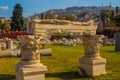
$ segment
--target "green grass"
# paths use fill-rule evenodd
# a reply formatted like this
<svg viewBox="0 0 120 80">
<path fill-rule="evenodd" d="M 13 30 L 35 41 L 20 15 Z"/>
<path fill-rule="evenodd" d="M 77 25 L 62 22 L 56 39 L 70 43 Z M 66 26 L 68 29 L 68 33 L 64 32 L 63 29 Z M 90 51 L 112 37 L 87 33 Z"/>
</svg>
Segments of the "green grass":
<svg viewBox="0 0 120 80">
<path fill-rule="evenodd" d="M 80 77 L 77 73 L 77 68 L 79 65 L 78 59 L 81 58 L 84 54 L 84 48 L 81 46 L 77 47 L 65 46 L 59 46 L 47 45 L 46 48 L 50 48 L 51 47 L 53 51 L 53 55 L 51 56 L 42 56 L 41 59 L 41 63 L 42 63 L 48 67 L 48 71 L 46 73 L 46 80 L 120 80 L 120 75 L 119 77 L 120 71 L 120 52 L 114 52 L 114 46 L 111 46 L 101 47 L 101 56 L 105 58 L 106 58 L 107 62 L 106 67 L 107 74 L 105 75 L 103 75 L 97 76 L 93 78 L 89 78 L 85 77 L 87 78 Z M 15 78 L 14 65 L 18 63 L 20 59 L 21 58 L 16 58 L 11 57 L 7 58 L 0 58 L 0 80 L 15 80 Z"/>
</svg>

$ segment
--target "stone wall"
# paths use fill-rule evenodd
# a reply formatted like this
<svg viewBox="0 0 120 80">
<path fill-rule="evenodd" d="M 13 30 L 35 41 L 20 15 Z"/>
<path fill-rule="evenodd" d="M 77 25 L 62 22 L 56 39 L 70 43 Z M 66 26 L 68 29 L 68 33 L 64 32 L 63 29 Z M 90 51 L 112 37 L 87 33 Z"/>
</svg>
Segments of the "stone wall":
<svg viewBox="0 0 120 80">
<path fill-rule="evenodd" d="M 59 45 L 72 46 L 78 46 L 82 45 L 83 41 L 82 43 L 82 39 L 78 38 L 74 39 L 69 39 L 64 38 L 60 39 L 57 39 L 59 40 L 55 39 L 51 41 L 51 44 L 55 45 Z"/>
<path fill-rule="evenodd" d="M 93 34 L 96 34 L 97 25 L 96 24 L 95 25 L 93 21 L 85 22 L 77 22 L 67 21 L 63 20 L 65 21 L 59 20 L 31 20 L 33 21 L 28 21 L 26 22 L 27 28 L 27 32 L 31 34 L 37 34 L 44 33 L 53 35 L 56 34 L 56 35 L 59 34 L 63 33 L 66 34 L 66 33 L 73 34 L 78 33 L 76 34 L 82 35 L 84 31 L 90 31 L 92 35 Z M 59 22 L 60 23 L 61 21 L 65 23 L 66 21 L 66 24 L 61 24 L 55 23 L 53 22 Z M 52 23 L 40 23 L 43 21 L 48 21 Z"/>
<path fill-rule="evenodd" d="M 51 41 L 49 41 L 51 42 L 47 41 L 46 42 L 47 45 L 48 43 L 49 42 L 49 44 L 57 45 L 61 45 L 72 46 L 79 46 L 83 45 L 82 38 L 81 36 L 81 38 L 69 39 L 65 38 L 59 39 L 55 39 Z M 113 38 L 107 38 L 107 37 L 102 35 L 102 37 L 100 34 L 100 39 L 101 43 L 100 41 L 100 46 L 114 46 L 115 44 L 115 39 Z"/>
</svg>

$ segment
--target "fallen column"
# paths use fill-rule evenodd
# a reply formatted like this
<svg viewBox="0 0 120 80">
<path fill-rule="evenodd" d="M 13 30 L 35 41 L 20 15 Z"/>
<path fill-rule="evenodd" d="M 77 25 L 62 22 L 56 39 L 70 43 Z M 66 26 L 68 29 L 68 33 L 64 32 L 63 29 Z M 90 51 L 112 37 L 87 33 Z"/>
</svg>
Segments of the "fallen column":
<svg viewBox="0 0 120 80">
<path fill-rule="evenodd" d="M 5 50 L 0 51 L 0 58 L 3 57 L 9 57 L 13 56 L 13 51 L 9 49 Z"/>
<path fill-rule="evenodd" d="M 52 56 L 52 49 L 50 48 L 46 49 L 41 49 L 40 51 L 40 55 L 43 56 Z"/>
<path fill-rule="evenodd" d="M 46 49 L 40 49 L 40 56 L 52 56 L 52 49 L 50 48 Z M 12 56 L 16 57 L 20 57 L 21 55 L 21 50 L 19 49 L 13 49 L 12 48 L 13 52 Z"/>
</svg>

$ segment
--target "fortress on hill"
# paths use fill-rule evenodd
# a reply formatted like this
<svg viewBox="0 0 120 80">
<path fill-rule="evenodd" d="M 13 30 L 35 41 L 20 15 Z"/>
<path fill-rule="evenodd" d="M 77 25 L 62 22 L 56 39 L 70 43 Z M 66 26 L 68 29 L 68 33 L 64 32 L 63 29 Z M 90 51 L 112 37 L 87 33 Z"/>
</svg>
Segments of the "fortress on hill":
<svg viewBox="0 0 120 80">
<path fill-rule="evenodd" d="M 50 35 L 57 35 L 62 34 L 77 35 L 82 35 L 84 31 L 88 31 L 92 34 L 96 34 L 97 24 L 95 24 L 93 20 L 91 20 L 87 22 L 78 22 L 63 20 L 49 19 L 41 19 L 43 20 L 39 19 L 34 19 L 26 21 L 26 28 L 28 33 L 31 34 L 39 34 L 44 33 Z"/>
</svg>

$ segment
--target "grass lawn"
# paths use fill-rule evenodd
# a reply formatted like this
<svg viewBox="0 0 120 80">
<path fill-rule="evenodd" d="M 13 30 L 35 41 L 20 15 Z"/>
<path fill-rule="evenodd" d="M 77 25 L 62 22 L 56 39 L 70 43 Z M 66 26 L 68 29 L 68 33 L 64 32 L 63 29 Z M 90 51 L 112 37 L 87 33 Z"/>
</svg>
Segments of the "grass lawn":
<svg viewBox="0 0 120 80">
<path fill-rule="evenodd" d="M 42 56 L 41 59 L 41 63 L 42 63 L 48 67 L 48 70 L 46 74 L 46 80 L 120 80 L 120 52 L 114 52 L 114 46 L 111 46 L 101 47 L 101 56 L 105 58 L 106 58 L 107 62 L 106 67 L 107 74 L 105 75 L 97 76 L 93 78 L 89 78 L 85 77 L 87 78 L 80 77 L 77 73 L 77 68 L 79 65 L 78 59 L 82 57 L 84 53 L 84 48 L 81 46 L 77 47 L 65 46 L 59 46 L 47 45 L 46 48 L 50 48 L 51 47 L 53 51 L 53 55 L 51 56 Z M 15 80 L 15 78 L 14 65 L 18 63 L 20 59 L 21 58 L 8 57 L 10 58 L 0 58 L 0 80 Z"/>
</svg>

